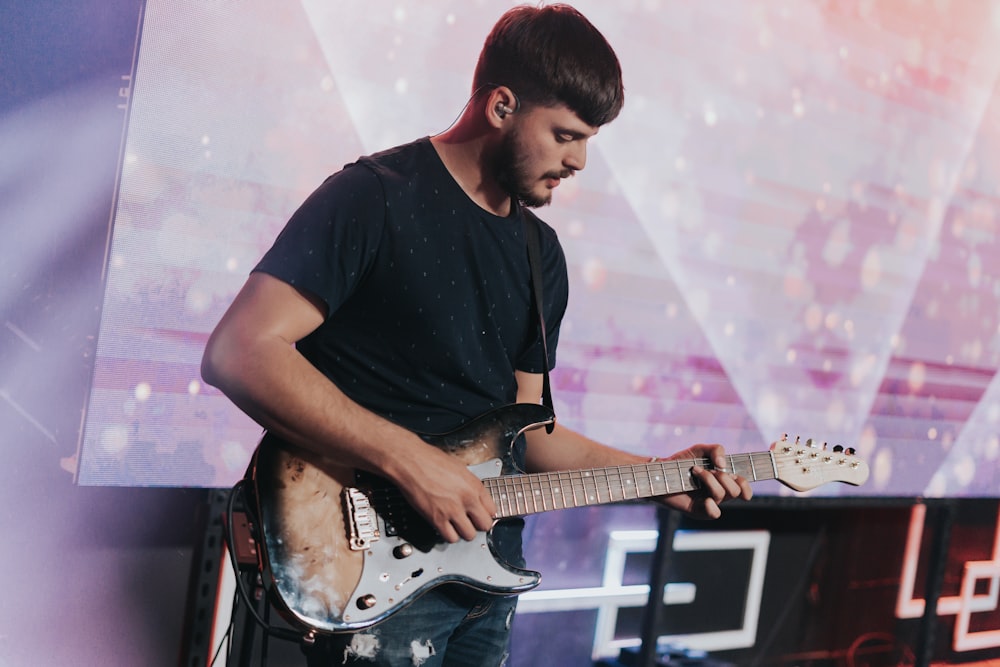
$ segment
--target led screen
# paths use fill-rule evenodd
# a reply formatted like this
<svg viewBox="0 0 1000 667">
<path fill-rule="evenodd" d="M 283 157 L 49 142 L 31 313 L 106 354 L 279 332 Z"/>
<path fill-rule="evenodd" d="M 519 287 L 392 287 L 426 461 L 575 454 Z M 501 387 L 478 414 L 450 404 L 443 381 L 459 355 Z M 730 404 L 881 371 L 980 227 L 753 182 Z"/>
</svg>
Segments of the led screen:
<svg viewBox="0 0 1000 667">
<path fill-rule="evenodd" d="M 539 213 L 558 230 L 569 259 L 571 298 L 553 380 L 558 419 L 588 435 L 636 452 L 663 454 L 696 442 L 720 442 L 736 453 L 760 450 L 785 433 L 855 448 L 873 472 L 865 486 L 826 485 L 814 495 L 964 496 L 997 495 L 1000 409 L 1000 243 L 1000 87 L 1000 11 L 991 3 L 828 2 L 577 2 L 617 50 L 626 76 L 625 111 L 591 142 L 586 170 L 557 189 L 553 204 Z M 509 3 L 448 1 L 379 3 L 312 0 L 292 3 L 148 0 L 143 20 L 111 237 L 95 371 L 84 422 L 78 477 L 86 485 L 228 486 L 243 473 L 261 430 L 200 378 L 199 361 L 206 338 L 255 263 L 302 199 L 329 174 L 361 155 L 444 130 L 463 109 L 481 41 Z M 778 484 L 764 483 L 757 494 L 786 493 Z"/>
</svg>

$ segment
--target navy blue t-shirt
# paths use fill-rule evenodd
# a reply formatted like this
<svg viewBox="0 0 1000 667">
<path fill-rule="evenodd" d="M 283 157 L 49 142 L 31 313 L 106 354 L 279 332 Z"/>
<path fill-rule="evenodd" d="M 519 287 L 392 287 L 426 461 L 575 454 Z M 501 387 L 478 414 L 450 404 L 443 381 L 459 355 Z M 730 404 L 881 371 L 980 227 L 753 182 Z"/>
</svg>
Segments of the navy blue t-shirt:
<svg viewBox="0 0 1000 667">
<path fill-rule="evenodd" d="M 509 217 L 496 217 L 475 204 L 453 179 L 427 138 L 352 162 L 325 181 L 299 208 L 255 270 L 263 271 L 316 296 L 326 304 L 328 315 L 322 326 L 298 344 L 299 351 L 353 400 L 391 421 L 420 433 L 446 432 L 491 409 L 514 402 L 516 391 L 514 371 L 543 372 L 543 353 L 532 298 L 523 216 L 517 207 Z M 554 365 L 559 326 L 566 308 L 568 288 L 565 258 L 553 228 L 541 222 L 544 305 L 550 366 Z"/>
<path fill-rule="evenodd" d="M 301 353 L 354 401 L 389 420 L 418 433 L 445 433 L 492 409 L 516 401 L 515 371 L 543 372 L 543 352 L 534 303 L 524 229 L 524 212 L 516 207 L 509 217 L 496 217 L 475 204 L 456 183 L 426 138 L 357 161 L 327 179 L 298 209 L 256 268 L 322 299 L 328 315 L 319 328 L 296 345 Z M 550 368 L 554 366 L 559 327 L 567 305 L 568 281 L 564 254 L 553 229 L 539 220 L 544 292 L 543 300 Z M 521 519 L 502 520 L 492 533 L 494 547 L 507 560 L 521 566 Z M 523 442 L 519 442 L 506 465 L 523 465 Z"/>
</svg>

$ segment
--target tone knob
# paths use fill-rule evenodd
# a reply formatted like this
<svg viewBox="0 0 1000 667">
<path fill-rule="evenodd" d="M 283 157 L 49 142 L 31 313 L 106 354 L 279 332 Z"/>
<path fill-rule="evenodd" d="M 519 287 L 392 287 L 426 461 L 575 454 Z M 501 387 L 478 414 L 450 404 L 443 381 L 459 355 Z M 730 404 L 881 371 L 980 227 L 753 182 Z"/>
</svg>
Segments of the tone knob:
<svg viewBox="0 0 1000 667">
<path fill-rule="evenodd" d="M 394 557 L 398 559 L 402 559 L 410 556 L 413 552 L 413 548 L 411 544 L 407 543 L 404 543 L 397 546 L 393 549 L 393 553 Z"/>
<path fill-rule="evenodd" d="M 359 597 L 356 602 L 358 608 L 363 610 L 370 609 L 376 605 L 377 601 L 376 597 L 371 594 L 366 594 L 366 595 Z"/>
</svg>

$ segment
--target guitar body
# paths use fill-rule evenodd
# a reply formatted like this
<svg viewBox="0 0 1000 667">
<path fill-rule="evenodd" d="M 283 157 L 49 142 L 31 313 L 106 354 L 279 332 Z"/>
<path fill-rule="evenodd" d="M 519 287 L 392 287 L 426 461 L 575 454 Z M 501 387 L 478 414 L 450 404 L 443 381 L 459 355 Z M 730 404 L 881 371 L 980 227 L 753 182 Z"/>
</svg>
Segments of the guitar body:
<svg viewBox="0 0 1000 667">
<path fill-rule="evenodd" d="M 446 583 L 460 583 L 490 594 L 512 595 L 528 590 L 539 584 L 540 574 L 511 566 L 496 555 L 489 530 L 468 541 L 447 544 L 387 481 L 291 446 L 268 434 L 255 452 L 250 471 L 259 537 L 258 550 L 263 582 L 272 602 L 291 623 L 306 628 L 306 635 L 355 631 L 381 622 L 431 588 Z M 420 436 L 427 442 L 454 456 L 480 478 L 498 508 L 498 517 L 524 516 L 538 512 L 685 493 L 698 488 L 690 470 L 696 465 L 709 470 L 715 465 L 707 459 L 670 459 L 592 469 L 505 475 L 502 462 L 521 433 L 553 423 L 552 411 L 535 404 L 514 404 L 493 411 L 448 434 Z M 774 479 L 800 492 L 834 481 L 858 485 L 868 480 L 869 466 L 854 456 L 853 449 L 807 440 L 781 438 L 768 451 L 726 455 L 726 469 L 750 481 Z"/>
<path fill-rule="evenodd" d="M 267 434 L 254 455 L 251 472 L 262 544 L 258 548 L 264 584 L 277 607 L 287 619 L 318 632 L 334 633 L 361 629 L 380 622 L 430 588 L 454 581 L 488 593 L 515 594 L 537 586 L 540 574 L 511 566 L 495 555 L 489 532 L 480 532 L 474 540 L 445 543 L 418 514 L 407 505 L 397 490 L 374 476 L 359 475 L 356 470 L 292 447 Z M 420 437 L 461 460 L 481 479 L 500 476 L 502 459 L 520 433 L 553 422 L 552 412 L 540 405 L 516 404 L 493 411 L 448 434 Z"/>
</svg>

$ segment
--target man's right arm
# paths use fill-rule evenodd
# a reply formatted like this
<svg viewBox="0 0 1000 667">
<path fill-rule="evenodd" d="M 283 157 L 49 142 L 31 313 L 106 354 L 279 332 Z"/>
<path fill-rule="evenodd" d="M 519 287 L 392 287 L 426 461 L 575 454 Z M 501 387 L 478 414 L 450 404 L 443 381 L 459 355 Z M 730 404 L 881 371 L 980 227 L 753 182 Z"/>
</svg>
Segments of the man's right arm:
<svg viewBox="0 0 1000 667">
<path fill-rule="evenodd" d="M 237 406 L 273 434 L 295 446 L 320 454 L 340 465 L 367 470 L 393 480 L 414 507 L 428 518 L 445 540 L 472 539 L 476 531 L 490 528 L 496 508 L 482 483 L 460 463 L 412 433 L 372 413 L 350 399 L 298 352 L 293 345 L 321 325 L 327 311 L 324 302 L 266 273 L 253 272 L 209 338 L 201 364 L 203 379 L 226 394 Z"/>
</svg>

